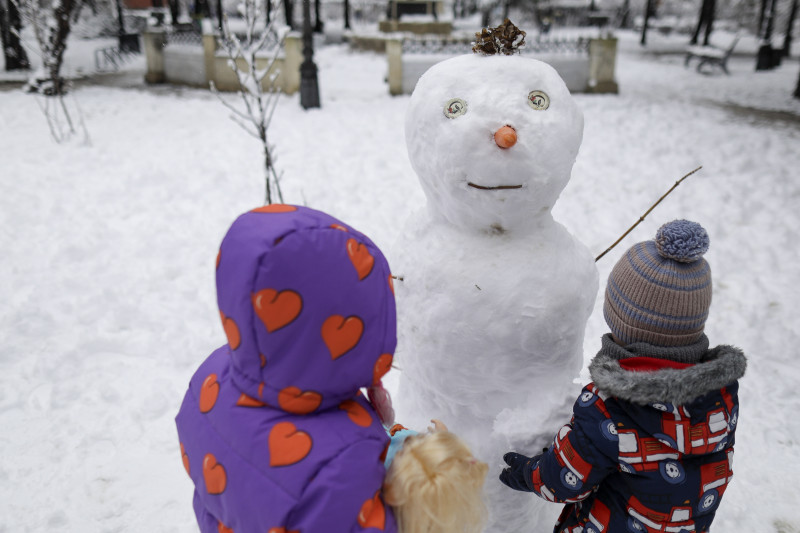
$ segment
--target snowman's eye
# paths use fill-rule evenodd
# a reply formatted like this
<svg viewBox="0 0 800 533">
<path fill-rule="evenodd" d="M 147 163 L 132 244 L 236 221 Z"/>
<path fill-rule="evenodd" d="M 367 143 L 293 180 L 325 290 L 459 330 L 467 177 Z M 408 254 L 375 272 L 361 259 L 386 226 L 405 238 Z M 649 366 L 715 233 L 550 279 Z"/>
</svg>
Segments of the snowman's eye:
<svg viewBox="0 0 800 533">
<path fill-rule="evenodd" d="M 465 114 L 467 110 L 467 103 L 462 99 L 458 98 L 454 98 L 449 100 L 446 104 L 444 108 L 444 113 L 447 118 L 452 119 L 456 118 Z"/>
<path fill-rule="evenodd" d="M 528 96 L 528 105 L 535 110 L 546 110 L 549 106 L 550 101 L 546 93 L 537 90 L 535 91 L 531 91 Z"/>
</svg>

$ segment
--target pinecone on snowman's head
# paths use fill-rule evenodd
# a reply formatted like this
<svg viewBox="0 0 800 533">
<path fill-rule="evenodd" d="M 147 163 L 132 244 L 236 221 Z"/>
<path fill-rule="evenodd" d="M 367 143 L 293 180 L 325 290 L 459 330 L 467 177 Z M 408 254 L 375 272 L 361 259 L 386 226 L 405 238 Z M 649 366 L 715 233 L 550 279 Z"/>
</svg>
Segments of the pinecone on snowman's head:
<svg viewBox="0 0 800 533">
<path fill-rule="evenodd" d="M 519 48 L 525 44 L 525 39 L 526 33 L 513 24 L 509 19 L 505 19 L 504 23 L 495 28 L 483 28 L 481 31 L 476 33 L 476 40 L 472 49 L 474 53 L 482 55 L 512 55 L 519 52 Z"/>
</svg>

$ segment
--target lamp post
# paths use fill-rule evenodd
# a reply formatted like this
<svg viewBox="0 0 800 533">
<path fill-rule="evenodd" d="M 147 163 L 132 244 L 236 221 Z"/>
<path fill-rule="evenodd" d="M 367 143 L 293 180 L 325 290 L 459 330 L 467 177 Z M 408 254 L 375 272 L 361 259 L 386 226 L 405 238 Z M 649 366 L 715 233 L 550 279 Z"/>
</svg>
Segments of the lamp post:
<svg viewBox="0 0 800 533">
<path fill-rule="evenodd" d="M 313 42 L 312 29 L 310 19 L 310 0 L 303 0 L 303 52 L 304 60 L 300 67 L 301 80 L 300 81 L 300 96 L 301 106 L 305 109 L 320 107 L 317 73 L 317 67 L 313 61 Z"/>
</svg>

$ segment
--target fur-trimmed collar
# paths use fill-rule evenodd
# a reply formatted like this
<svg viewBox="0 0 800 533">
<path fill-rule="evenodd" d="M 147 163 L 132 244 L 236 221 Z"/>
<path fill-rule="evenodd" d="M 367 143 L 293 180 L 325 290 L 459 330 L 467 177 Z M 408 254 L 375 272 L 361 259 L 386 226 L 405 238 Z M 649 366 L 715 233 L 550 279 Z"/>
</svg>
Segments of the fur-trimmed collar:
<svg viewBox="0 0 800 533">
<path fill-rule="evenodd" d="M 746 358 L 741 350 L 732 346 L 722 345 L 709 350 L 704 350 L 696 364 L 684 369 L 667 368 L 651 372 L 634 372 L 625 370 L 619 365 L 620 360 L 638 356 L 638 348 L 631 351 L 616 344 L 609 333 L 603 337 L 602 348 L 589 365 L 589 370 L 593 381 L 602 392 L 636 404 L 644 405 L 660 402 L 667 402 L 677 405 L 685 405 L 697 398 L 726 386 L 741 378 L 745 372 L 747 363 Z"/>
</svg>

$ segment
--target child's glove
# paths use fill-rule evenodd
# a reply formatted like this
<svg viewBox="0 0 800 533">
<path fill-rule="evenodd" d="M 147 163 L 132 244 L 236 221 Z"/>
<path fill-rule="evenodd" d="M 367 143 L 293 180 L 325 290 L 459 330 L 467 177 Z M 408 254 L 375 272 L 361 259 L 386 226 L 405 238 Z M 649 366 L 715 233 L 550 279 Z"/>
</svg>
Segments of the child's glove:
<svg viewBox="0 0 800 533">
<path fill-rule="evenodd" d="M 502 471 L 500 475 L 500 481 L 514 490 L 531 492 L 534 491 L 531 478 L 531 473 L 540 455 L 533 458 L 513 452 L 509 452 L 502 457 L 509 466 Z"/>
</svg>

